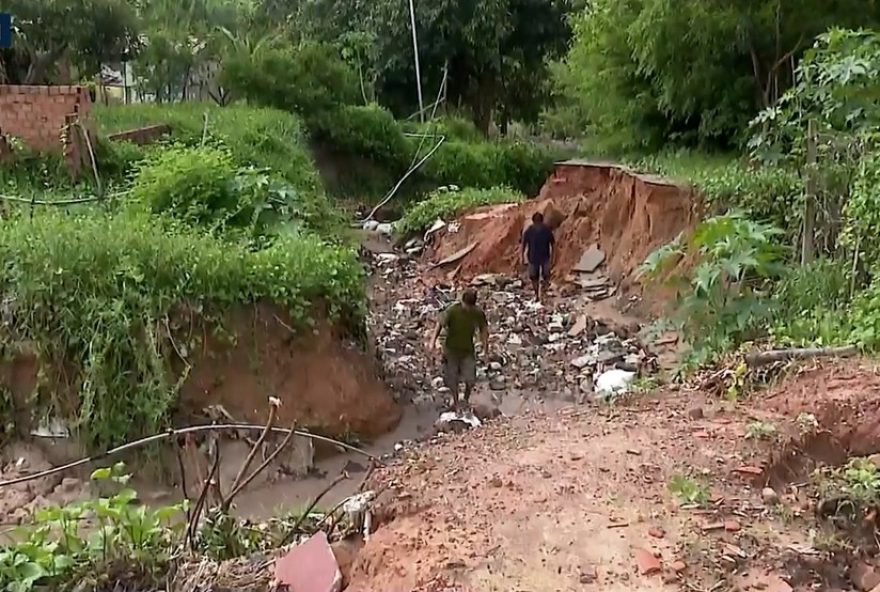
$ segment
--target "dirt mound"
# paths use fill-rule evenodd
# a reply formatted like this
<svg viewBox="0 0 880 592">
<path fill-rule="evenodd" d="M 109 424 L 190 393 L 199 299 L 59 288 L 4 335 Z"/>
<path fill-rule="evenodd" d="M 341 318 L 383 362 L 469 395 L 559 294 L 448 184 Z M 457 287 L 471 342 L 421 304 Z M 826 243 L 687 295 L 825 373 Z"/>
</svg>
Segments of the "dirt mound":
<svg viewBox="0 0 880 592">
<path fill-rule="evenodd" d="M 568 274 L 588 247 L 597 243 L 606 254 L 606 267 L 615 281 L 625 281 L 653 250 L 673 239 L 695 221 L 695 197 L 691 189 L 657 177 L 637 174 L 621 166 L 568 161 L 558 164 L 536 199 L 520 205 L 506 205 L 482 208 L 463 216 L 456 232 L 445 231 L 427 255 L 432 261 L 439 261 L 475 243 L 476 247 L 461 261 L 458 273 L 465 279 L 483 273 L 516 273 L 519 268 L 519 243 L 521 235 L 534 212 L 543 212 L 549 225 L 555 229 L 559 258 L 554 271 L 559 277 Z"/>
<path fill-rule="evenodd" d="M 782 385 L 761 396 L 760 407 L 796 422 L 807 420 L 811 416 L 815 418 L 816 430 L 804 429 L 804 434 L 795 437 L 771 457 L 765 480 L 778 483 L 788 482 L 802 478 L 818 464 L 841 465 L 849 456 L 868 456 L 880 452 L 880 402 L 876 395 L 880 387 L 880 374 L 877 367 L 865 361 L 821 363 L 800 370 L 796 376 L 786 379 Z"/>
</svg>

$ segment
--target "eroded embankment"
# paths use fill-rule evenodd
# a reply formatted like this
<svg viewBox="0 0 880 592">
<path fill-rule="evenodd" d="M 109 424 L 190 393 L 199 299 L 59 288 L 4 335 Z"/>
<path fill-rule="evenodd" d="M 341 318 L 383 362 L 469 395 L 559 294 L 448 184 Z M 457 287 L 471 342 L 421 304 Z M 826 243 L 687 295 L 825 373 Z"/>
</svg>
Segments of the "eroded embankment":
<svg viewBox="0 0 880 592">
<path fill-rule="evenodd" d="M 261 423 L 265 421 L 268 396 L 277 397 L 281 402 L 277 420 L 279 424 L 298 426 L 333 436 L 354 434 L 373 436 L 387 432 L 399 420 L 401 411 L 380 378 L 376 360 L 326 320 L 317 321 L 312 329 L 294 330 L 286 311 L 271 304 L 262 303 L 251 307 L 238 307 L 227 313 L 220 323 L 212 323 L 193 317 L 177 322 L 171 330 L 174 335 L 163 353 L 170 385 L 182 380 L 173 413 L 176 423 L 186 423 L 206 416 L 227 415 L 237 421 Z M 54 391 L 55 413 L 74 417 L 79 413 L 81 383 L 74 361 L 45 362 L 33 352 L 23 347 L 0 365 L 0 386 L 11 394 L 17 431 L 24 436 L 35 428 L 45 410 L 38 408 L 33 396 L 50 385 Z M 198 346 L 189 351 L 183 344 L 196 342 Z M 120 439 L 136 434 L 119 434 Z"/>
<path fill-rule="evenodd" d="M 456 275 L 466 278 L 487 272 L 513 274 L 519 272 L 519 238 L 535 212 L 542 212 L 555 233 L 559 250 L 554 273 L 559 277 L 568 274 L 577 264 L 586 249 L 596 243 L 606 254 L 605 265 L 612 279 L 625 285 L 631 282 L 633 272 L 653 250 L 674 239 L 695 222 L 696 193 L 690 188 L 656 176 L 638 174 L 622 166 L 573 161 L 558 164 L 537 198 L 520 205 L 506 205 L 482 208 L 460 218 L 460 226 L 456 232 L 444 231 L 427 256 L 434 262 L 449 257 L 475 243 L 473 250 L 460 261 Z"/>
</svg>

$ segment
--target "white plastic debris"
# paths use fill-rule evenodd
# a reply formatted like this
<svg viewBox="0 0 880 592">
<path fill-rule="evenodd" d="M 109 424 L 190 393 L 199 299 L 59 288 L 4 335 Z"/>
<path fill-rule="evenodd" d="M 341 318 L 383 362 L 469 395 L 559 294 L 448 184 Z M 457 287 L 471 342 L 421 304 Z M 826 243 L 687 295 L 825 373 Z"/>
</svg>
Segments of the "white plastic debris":
<svg viewBox="0 0 880 592">
<path fill-rule="evenodd" d="M 471 413 L 457 413 L 453 411 L 445 412 L 441 414 L 437 422 L 438 425 L 447 425 L 453 422 L 461 422 L 467 424 L 469 427 L 474 428 L 480 427 L 482 423 L 476 416 Z"/>
<path fill-rule="evenodd" d="M 375 230 L 381 234 L 388 236 L 391 236 L 393 233 L 393 225 L 390 223 L 382 223 L 378 224 Z"/>
<path fill-rule="evenodd" d="M 423 239 L 427 244 L 429 237 L 441 230 L 447 226 L 446 222 L 439 218 L 434 221 L 434 222 L 424 235 Z"/>
<path fill-rule="evenodd" d="M 369 220 L 363 223 L 363 229 L 367 231 L 376 231 L 379 225 L 379 222 L 374 220 Z"/>
<path fill-rule="evenodd" d="M 38 425 L 38 427 L 31 432 L 31 436 L 46 438 L 69 438 L 70 434 L 69 428 L 67 426 L 63 421 L 57 418 L 51 418 L 46 421 Z"/>
<path fill-rule="evenodd" d="M 636 377 L 636 373 L 618 369 L 611 369 L 598 376 L 595 383 L 595 389 L 597 394 L 607 397 L 628 392 L 632 383 Z"/>
</svg>

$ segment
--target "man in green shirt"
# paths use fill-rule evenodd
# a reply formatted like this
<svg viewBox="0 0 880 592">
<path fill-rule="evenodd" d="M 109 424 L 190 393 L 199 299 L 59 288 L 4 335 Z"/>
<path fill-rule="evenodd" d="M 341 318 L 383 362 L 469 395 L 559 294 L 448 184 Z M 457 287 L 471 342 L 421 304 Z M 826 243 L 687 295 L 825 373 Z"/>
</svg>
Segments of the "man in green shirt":
<svg viewBox="0 0 880 592">
<path fill-rule="evenodd" d="M 468 405 L 476 377 L 476 359 L 474 341 L 474 335 L 479 331 L 484 356 L 488 354 L 488 329 L 486 315 L 477 305 L 477 293 L 469 288 L 462 293 L 461 301 L 454 304 L 445 311 L 435 330 L 431 343 L 432 349 L 436 350 L 442 329 L 446 329 L 443 364 L 444 383 L 452 391 L 454 411 L 459 411 L 459 382 L 465 382 L 464 401 Z"/>
</svg>

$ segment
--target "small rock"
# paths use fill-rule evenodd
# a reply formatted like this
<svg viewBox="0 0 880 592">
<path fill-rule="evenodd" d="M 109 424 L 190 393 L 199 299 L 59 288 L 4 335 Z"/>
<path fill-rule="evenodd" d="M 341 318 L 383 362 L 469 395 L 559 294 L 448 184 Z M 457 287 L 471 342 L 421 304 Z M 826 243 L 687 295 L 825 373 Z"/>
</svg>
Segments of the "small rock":
<svg viewBox="0 0 880 592">
<path fill-rule="evenodd" d="M 657 527 L 653 527 L 647 532 L 650 536 L 655 538 L 660 539 L 664 538 L 666 532 L 661 528 Z"/>
<path fill-rule="evenodd" d="M 764 503 L 769 506 L 776 505 L 779 501 L 779 496 L 775 490 L 771 487 L 767 487 L 762 490 L 762 498 Z"/>
<path fill-rule="evenodd" d="M 595 567 L 590 567 L 583 570 L 582 571 L 579 578 L 579 582 L 582 584 L 591 584 L 596 582 L 598 578 L 598 573 Z"/>
<path fill-rule="evenodd" d="M 576 337 L 583 333 L 587 326 L 587 316 L 582 315 L 577 318 L 574 324 L 569 331 L 568 334 L 571 337 Z"/>
<path fill-rule="evenodd" d="M 578 369 L 582 369 L 596 362 L 595 361 L 594 357 L 589 355 L 585 355 L 574 359 L 571 361 L 571 365 Z"/>
<path fill-rule="evenodd" d="M 738 532 L 741 530 L 741 526 L 739 522 L 735 520 L 728 520 L 724 522 L 724 529 L 728 532 Z"/>
<path fill-rule="evenodd" d="M 490 389 L 494 391 L 503 391 L 506 387 L 506 381 L 503 376 L 499 376 L 494 378 L 490 381 Z"/>
<path fill-rule="evenodd" d="M 69 477 L 65 477 L 61 482 L 58 489 L 64 493 L 70 493 L 78 489 L 82 485 L 82 481 L 80 479 Z"/>
<path fill-rule="evenodd" d="M 503 367 L 501 363 L 499 362 L 494 361 L 489 363 L 489 369 L 496 372 L 500 371 Z"/>
<path fill-rule="evenodd" d="M 695 420 L 699 420 L 704 418 L 704 411 L 702 407 L 694 407 L 689 410 L 688 413 L 689 418 Z"/>
<path fill-rule="evenodd" d="M 652 575 L 662 572 L 662 567 L 660 562 L 654 554 L 643 548 L 637 548 L 634 552 L 634 557 L 637 568 L 640 575 Z"/>
<path fill-rule="evenodd" d="M 863 561 L 858 561 L 851 566 L 850 571 L 850 578 L 854 585 L 860 590 L 864 592 L 869 592 L 880 585 L 880 576 L 873 566 Z"/>
<path fill-rule="evenodd" d="M 489 483 L 491 487 L 498 488 L 502 487 L 503 485 L 503 480 L 499 477 L 497 476 L 492 479 L 491 479 Z"/>
<path fill-rule="evenodd" d="M 669 566 L 673 571 L 678 574 L 685 572 L 687 570 L 687 566 L 685 562 L 680 560 L 676 560 Z"/>
</svg>

